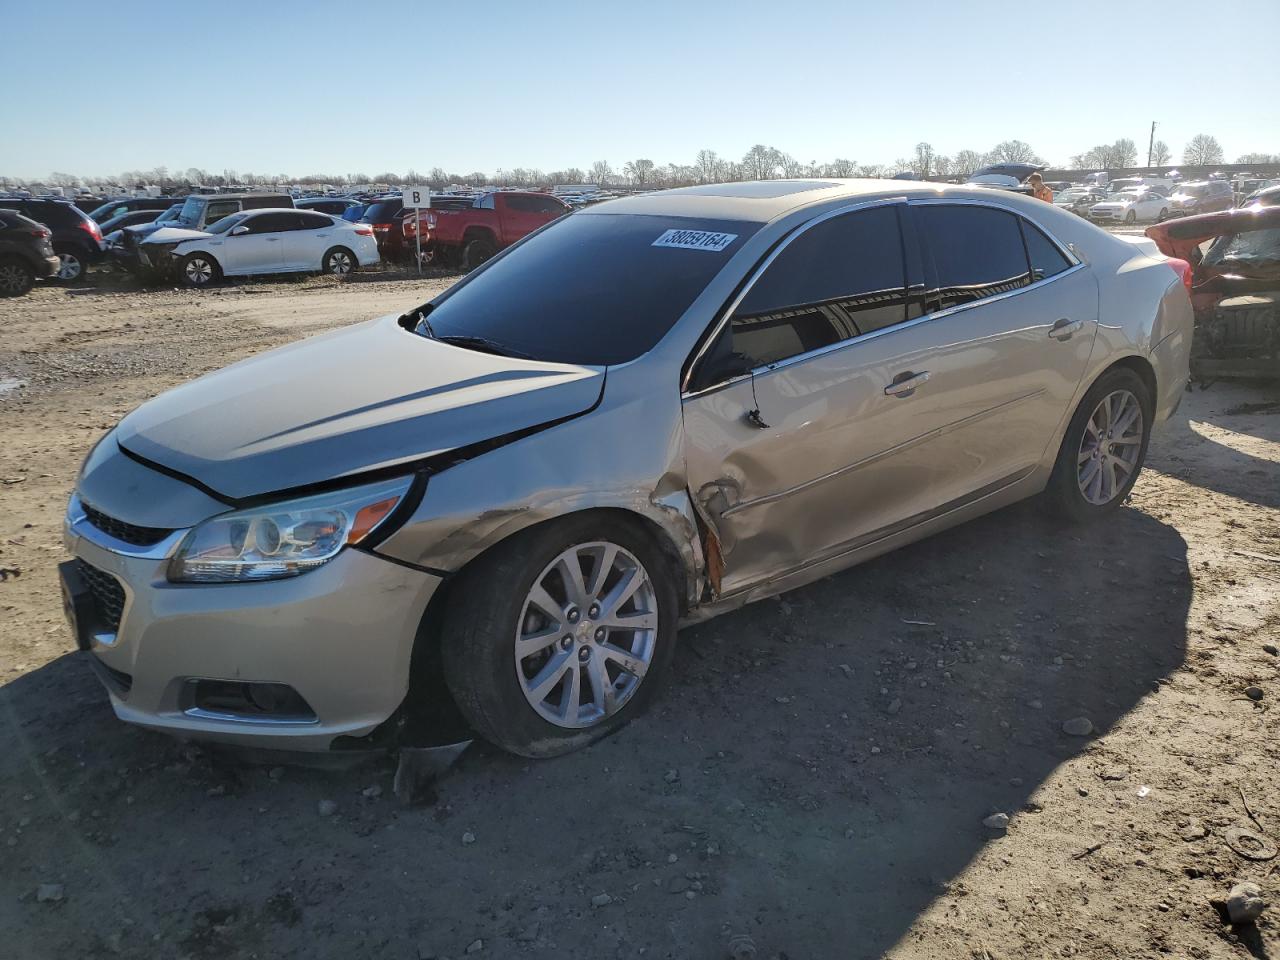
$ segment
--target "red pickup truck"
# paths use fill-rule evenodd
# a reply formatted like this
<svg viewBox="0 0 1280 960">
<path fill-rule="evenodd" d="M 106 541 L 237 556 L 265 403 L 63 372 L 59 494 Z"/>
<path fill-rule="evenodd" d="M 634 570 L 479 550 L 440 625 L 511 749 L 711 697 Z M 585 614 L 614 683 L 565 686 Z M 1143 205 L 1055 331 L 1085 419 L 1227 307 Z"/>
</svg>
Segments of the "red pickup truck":
<svg viewBox="0 0 1280 960">
<path fill-rule="evenodd" d="M 459 263 L 468 270 L 475 268 L 503 249 L 547 223 L 570 211 L 570 206 L 548 193 L 501 191 L 478 196 L 468 204 L 449 201 L 428 209 L 406 211 L 402 226 L 406 247 L 411 252 L 415 244 L 415 232 L 420 229 L 423 254 L 450 265 Z"/>
</svg>

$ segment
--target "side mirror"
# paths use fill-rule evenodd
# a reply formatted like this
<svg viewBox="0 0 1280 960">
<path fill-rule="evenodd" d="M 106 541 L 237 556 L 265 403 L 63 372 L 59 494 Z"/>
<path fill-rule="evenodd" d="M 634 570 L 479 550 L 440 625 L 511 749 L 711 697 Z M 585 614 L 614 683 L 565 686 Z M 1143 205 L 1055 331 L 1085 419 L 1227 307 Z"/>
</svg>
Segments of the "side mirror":
<svg viewBox="0 0 1280 960">
<path fill-rule="evenodd" d="M 248 225 L 238 225 L 230 231 L 230 236 L 237 236 L 245 234 L 249 232 L 250 228 Z"/>
<path fill-rule="evenodd" d="M 704 389 L 750 373 L 752 369 L 751 362 L 740 354 L 727 354 L 710 359 L 699 366 L 690 384 L 691 389 L 696 390 Z"/>
</svg>

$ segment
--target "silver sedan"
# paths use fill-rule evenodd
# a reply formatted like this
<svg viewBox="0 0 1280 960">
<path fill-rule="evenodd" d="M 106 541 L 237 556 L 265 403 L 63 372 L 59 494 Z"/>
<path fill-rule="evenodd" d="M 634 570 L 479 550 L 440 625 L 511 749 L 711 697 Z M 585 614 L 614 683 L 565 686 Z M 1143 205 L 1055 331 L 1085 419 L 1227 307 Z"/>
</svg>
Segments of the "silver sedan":
<svg viewBox="0 0 1280 960">
<path fill-rule="evenodd" d="M 385 744 L 413 717 L 447 705 L 483 737 L 516 754 L 547 757 L 589 742 L 637 715 L 671 664 L 678 627 L 796 587 L 1031 495 L 1077 522 L 1104 517 L 1119 507 L 1140 473 L 1152 429 L 1175 410 L 1187 382 L 1192 319 L 1183 262 L 1159 258 L 1045 202 L 985 189 L 869 180 L 739 183 L 650 194 L 589 207 L 538 230 L 427 304 L 269 352 L 191 382 L 132 411 L 88 456 L 67 513 L 63 597 L 78 640 L 122 719 L 185 737 L 314 751 Z"/>
</svg>

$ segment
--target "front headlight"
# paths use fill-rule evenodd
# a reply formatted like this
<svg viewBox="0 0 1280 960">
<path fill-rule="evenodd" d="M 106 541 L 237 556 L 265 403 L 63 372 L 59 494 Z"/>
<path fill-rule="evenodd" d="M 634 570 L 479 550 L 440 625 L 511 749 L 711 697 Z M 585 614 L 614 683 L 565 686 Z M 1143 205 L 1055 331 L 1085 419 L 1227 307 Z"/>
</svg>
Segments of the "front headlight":
<svg viewBox="0 0 1280 960">
<path fill-rule="evenodd" d="M 190 530 L 169 565 L 170 581 L 216 583 L 278 579 L 300 575 L 333 559 L 345 546 L 359 543 L 379 527 L 404 499 L 414 482 L 411 476 L 369 485 L 228 513 L 207 520 Z"/>
</svg>

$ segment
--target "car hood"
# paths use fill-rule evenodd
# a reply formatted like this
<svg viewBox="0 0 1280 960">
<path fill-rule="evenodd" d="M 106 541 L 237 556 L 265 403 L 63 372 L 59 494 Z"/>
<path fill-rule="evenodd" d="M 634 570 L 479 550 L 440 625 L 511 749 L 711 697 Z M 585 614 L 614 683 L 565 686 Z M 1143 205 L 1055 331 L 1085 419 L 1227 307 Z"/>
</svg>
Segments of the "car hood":
<svg viewBox="0 0 1280 960">
<path fill-rule="evenodd" d="M 181 241 L 212 236 L 209 232 L 186 228 L 163 226 L 146 236 L 144 242 L 157 244 L 172 243 Z"/>
<path fill-rule="evenodd" d="M 400 327 L 393 315 L 295 343 L 216 371 L 151 400 L 126 416 L 117 429 L 118 442 L 126 451 L 161 468 L 187 477 L 227 499 L 238 500 L 413 462 L 538 427 L 591 410 L 602 394 L 606 368 L 523 360 L 477 352 L 421 337 Z"/>
</svg>

